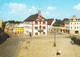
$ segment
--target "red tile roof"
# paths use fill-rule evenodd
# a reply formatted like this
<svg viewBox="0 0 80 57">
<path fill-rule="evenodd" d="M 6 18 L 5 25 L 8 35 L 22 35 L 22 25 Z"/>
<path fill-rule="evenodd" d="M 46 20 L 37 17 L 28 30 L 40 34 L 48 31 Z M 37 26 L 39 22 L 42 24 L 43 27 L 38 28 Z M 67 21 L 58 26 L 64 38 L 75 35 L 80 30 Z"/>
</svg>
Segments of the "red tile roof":
<svg viewBox="0 0 80 57">
<path fill-rule="evenodd" d="M 61 24 L 64 25 L 65 25 L 65 23 L 68 19 L 69 18 L 65 18 L 63 19 Z"/>
<path fill-rule="evenodd" d="M 47 21 L 48 25 L 52 25 L 50 24 L 54 21 L 53 17 L 52 19 L 47 19 Z"/>
<path fill-rule="evenodd" d="M 24 22 L 31 21 L 36 21 L 37 18 L 38 20 L 38 14 L 33 14 L 35 15 L 32 15 L 25 19 Z M 40 16 L 42 19 L 46 20 L 44 17 Z"/>
</svg>

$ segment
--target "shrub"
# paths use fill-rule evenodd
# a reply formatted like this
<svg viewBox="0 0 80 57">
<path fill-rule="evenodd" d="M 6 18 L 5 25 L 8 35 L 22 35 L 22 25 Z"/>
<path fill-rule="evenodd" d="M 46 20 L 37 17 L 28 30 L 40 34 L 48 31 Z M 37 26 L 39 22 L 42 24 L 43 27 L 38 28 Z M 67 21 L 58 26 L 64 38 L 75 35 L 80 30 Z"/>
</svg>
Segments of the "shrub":
<svg viewBox="0 0 80 57">
<path fill-rule="evenodd" d="M 77 37 L 76 36 L 72 36 L 71 38 L 72 42 L 73 40 L 75 44 Z"/>
<path fill-rule="evenodd" d="M 71 38 L 72 42 L 73 40 L 75 44 L 80 44 L 80 38 L 76 37 L 77 36 L 72 36 Z"/>
<path fill-rule="evenodd" d="M 76 44 L 80 44 L 80 39 L 76 39 L 76 43 L 75 41 Z"/>
</svg>

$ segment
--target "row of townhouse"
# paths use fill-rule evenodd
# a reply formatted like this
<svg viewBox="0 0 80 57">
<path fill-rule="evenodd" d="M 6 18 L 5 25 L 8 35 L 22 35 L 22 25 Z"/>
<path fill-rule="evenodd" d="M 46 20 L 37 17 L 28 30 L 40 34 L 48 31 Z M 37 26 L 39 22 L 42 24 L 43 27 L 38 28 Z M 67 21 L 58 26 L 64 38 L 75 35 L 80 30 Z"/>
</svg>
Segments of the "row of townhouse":
<svg viewBox="0 0 80 57">
<path fill-rule="evenodd" d="M 6 34 L 7 32 L 14 33 L 16 32 L 16 27 L 22 23 L 13 23 L 7 22 L 5 26 L 4 32 L 5 30 Z"/>
<path fill-rule="evenodd" d="M 64 20 L 60 21 L 56 21 L 53 25 L 53 27 L 57 29 L 59 33 L 65 34 L 64 33 L 72 35 L 75 34 L 80 34 L 80 18 L 75 16 L 71 16 L 73 17 L 65 18 Z"/>
</svg>

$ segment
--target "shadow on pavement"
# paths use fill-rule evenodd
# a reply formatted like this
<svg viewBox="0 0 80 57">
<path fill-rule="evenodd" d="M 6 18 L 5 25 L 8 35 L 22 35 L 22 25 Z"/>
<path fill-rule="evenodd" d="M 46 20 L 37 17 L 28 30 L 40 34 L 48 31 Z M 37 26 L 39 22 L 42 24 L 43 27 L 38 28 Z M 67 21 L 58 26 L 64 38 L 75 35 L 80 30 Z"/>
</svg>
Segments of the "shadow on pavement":
<svg viewBox="0 0 80 57">
<path fill-rule="evenodd" d="M 7 40 L 8 37 L 9 39 L 9 35 L 7 34 L 3 34 L 5 35 L 0 35 L 0 45 Z"/>
</svg>

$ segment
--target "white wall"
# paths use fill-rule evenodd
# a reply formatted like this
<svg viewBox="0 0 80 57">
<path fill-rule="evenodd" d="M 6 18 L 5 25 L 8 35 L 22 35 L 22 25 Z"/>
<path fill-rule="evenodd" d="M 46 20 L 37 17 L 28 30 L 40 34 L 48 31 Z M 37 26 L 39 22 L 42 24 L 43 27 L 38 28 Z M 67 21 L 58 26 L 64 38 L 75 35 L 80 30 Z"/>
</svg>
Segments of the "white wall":
<svg viewBox="0 0 80 57">
<path fill-rule="evenodd" d="M 30 32 L 32 33 L 32 24 L 33 24 L 33 34 L 34 36 L 36 32 L 38 32 L 38 35 L 40 35 L 40 33 L 37 31 L 40 30 L 40 28 L 39 27 L 42 26 L 41 30 L 42 29 L 46 34 L 44 35 L 47 35 L 47 28 L 48 30 L 47 25 L 47 20 L 46 22 L 45 20 L 46 24 L 43 24 L 43 22 L 41 22 L 41 25 L 39 21 L 38 24 L 35 24 L 35 21 L 32 23 L 31 22 L 29 23 L 25 22 L 24 25 L 24 33 L 29 35 L 29 31 Z M 46 29 L 43 30 L 43 26 L 47 27 L 46 28 Z M 35 27 L 38 27 L 38 29 L 36 31 Z M 43 34 L 44 33 L 41 34 L 42 36 Z M 26 32 L 27 30 L 28 32 Z"/>
</svg>

